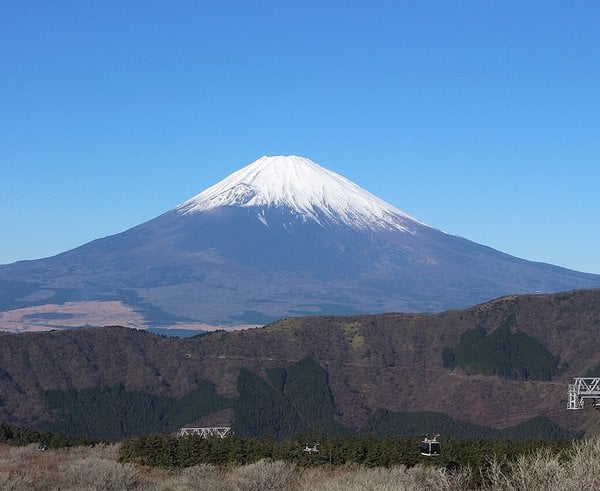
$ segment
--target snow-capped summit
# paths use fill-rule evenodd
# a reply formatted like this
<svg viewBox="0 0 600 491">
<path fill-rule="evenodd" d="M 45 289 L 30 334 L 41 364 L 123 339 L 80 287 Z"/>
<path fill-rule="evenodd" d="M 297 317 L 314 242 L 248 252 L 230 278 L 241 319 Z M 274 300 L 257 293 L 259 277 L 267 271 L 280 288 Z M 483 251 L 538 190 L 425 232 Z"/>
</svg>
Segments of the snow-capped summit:
<svg viewBox="0 0 600 491">
<path fill-rule="evenodd" d="M 411 230 L 410 222 L 424 224 L 358 186 L 349 180 L 336 173 L 324 168 L 307 158 L 296 156 L 264 156 L 256 161 L 241 169 L 177 207 L 181 213 L 187 214 L 204 211 L 220 207 L 288 207 L 304 219 L 320 223 L 324 220 L 335 223 L 341 223 L 356 228 L 384 228 L 402 230 Z M 260 219 L 264 221 L 264 215 L 260 214 Z"/>
</svg>

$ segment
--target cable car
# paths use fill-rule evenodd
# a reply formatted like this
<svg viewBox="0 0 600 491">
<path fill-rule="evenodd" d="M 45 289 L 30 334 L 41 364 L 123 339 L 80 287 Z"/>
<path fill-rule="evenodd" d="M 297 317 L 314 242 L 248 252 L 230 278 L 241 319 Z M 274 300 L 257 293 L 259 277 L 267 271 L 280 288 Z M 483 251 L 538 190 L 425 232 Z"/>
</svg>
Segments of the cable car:
<svg viewBox="0 0 600 491">
<path fill-rule="evenodd" d="M 436 439 L 441 435 L 437 434 L 430 438 L 429 435 L 423 435 L 423 440 L 420 444 L 420 451 L 421 455 L 430 457 L 433 456 L 439 456 L 441 453 L 441 444 Z"/>
</svg>

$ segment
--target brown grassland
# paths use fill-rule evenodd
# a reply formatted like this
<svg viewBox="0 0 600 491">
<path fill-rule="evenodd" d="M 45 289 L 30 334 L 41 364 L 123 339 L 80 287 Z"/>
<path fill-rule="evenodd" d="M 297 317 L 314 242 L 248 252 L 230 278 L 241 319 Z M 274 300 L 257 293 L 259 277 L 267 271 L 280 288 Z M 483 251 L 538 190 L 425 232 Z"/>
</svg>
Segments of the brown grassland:
<svg viewBox="0 0 600 491">
<path fill-rule="evenodd" d="M 267 490 L 272 489 L 299 490 L 454 490 L 473 489 L 469 485 L 473 473 L 483 473 L 484 489 L 503 490 L 565 490 L 598 489 L 600 485 L 600 438 L 574 442 L 569 452 L 559 455 L 541 452 L 509 462 L 499 462 L 491 455 L 486 470 L 464 469 L 452 472 L 440 467 L 418 465 L 413 467 L 396 466 L 391 468 L 351 466 L 301 468 L 289 463 L 262 460 L 243 466 L 232 465 L 220 467 L 205 464 L 178 470 L 159 469 L 119 462 L 119 444 L 38 451 L 36 445 L 18 446 L 0 445 L 0 490 L 112 490 L 129 489 L 152 490 Z"/>
</svg>

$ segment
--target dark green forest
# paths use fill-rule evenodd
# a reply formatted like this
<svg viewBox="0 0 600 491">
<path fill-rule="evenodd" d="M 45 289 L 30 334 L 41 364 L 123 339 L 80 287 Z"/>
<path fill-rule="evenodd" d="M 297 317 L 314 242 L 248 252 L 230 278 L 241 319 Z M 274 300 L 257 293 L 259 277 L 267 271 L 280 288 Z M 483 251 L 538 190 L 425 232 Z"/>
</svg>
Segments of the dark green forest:
<svg viewBox="0 0 600 491">
<path fill-rule="evenodd" d="M 312 359 L 307 358 L 297 362 L 286 369 L 280 368 L 268 371 L 269 383 L 246 369 L 241 370 L 238 379 L 238 386 L 239 397 L 235 404 L 235 421 L 233 429 L 238 435 L 267 436 L 280 439 L 302 432 L 313 431 L 335 434 L 345 432 L 344 428 L 335 421 L 335 407 L 329 388 L 327 372 Z"/>
<path fill-rule="evenodd" d="M 380 438 L 416 435 L 426 432 L 438 432 L 450 437 L 460 439 L 483 439 L 512 440 L 516 441 L 525 440 L 548 439 L 568 439 L 581 436 L 575 435 L 559 426 L 546 417 L 540 416 L 536 417 L 517 425 L 501 429 L 481 426 L 454 419 L 443 413 L 429 412 L 395 412 L 387 410 L 378 410 L 371 419 L 365 432 Z"/>
<path fill-rule="evenodd" d="M 33 444 L 37 444 L 42 447 L 55 448 L 73 447 L 83 445 L 92 445 L 100 442 L 97 439 L 83 436 L 76 436 L 61 434 L 62 433 L 40 431 L 33 428 L 17 426 L 10 426 L 0 422 L 0 443 L 18 446 Z"/>
<path fill-rule="evenodd" d="M 369 434 L 378 437 L 408 437 L 428 432 L 438 432 L 447 437 L 462 438 L 509 439 L 567 439 L 575 436 L 546 418 L 538 417 L 519 425 L 500 430 L 456 420 L 442 413 L 428 412 L 396 412 L 379 409 L 362 429 L 346 428 L 338 422 L 334 402 L 329 387 L 327 371 L 311 358 L 305 358 L 285 368 L 280 367 L 267 370 L 265 379 L 242 367 L 237 378 L 238 398 L 228 399 L 216 393 L 214 385 L 207 381 L 201 382 L 196 389 L 181 399 L 126 390 L 123 385 L 80 390 L 46 391 L 41 395 L 46 407 L 55 416 L 55 420 L 39 424 L 39 430 L 114 440 L 140 435 L 174 433 L 182 426 L 220 410 L 230 408 L 233 412 L 233 430 L 239 437 L 263 437 L 281 441 L 299 434 L 314 432 L 331 435 Z"/>
<path fill-rule="evenodd" d="M 111 387 L 61 391 L 46 391 L 42 393 L 42 399 L 45 405 L 56 416 L 54 421 L 40 423 L 40 429 L 74 435 L 86 435 L 102 439 L 115 440 L 135 435 L 172 432 L 181 426 L 193 420 L 230 406 L 232 402 L 217 394 L 213 383 L 205 381 L 200 383 L 196 389 L 181 399 L 126 390 L 122 384 Z"/>
<path fill-rule="evenodd" d="M 466 369 L 470 374 L 494 375 L 515 379 L 549 380 L 558 373 L 559 358 L 553 355 L 536 339 L 521 331 L 511 332 L 511 328 L 515 321 L 515 315 L 511 314 L 492 332 L 488 335 L 482 325 L 462 333 L 459 344 L 454 348 L 446 347 L 442 352 L 442 359 L 444 367 L 451 369 L 458 367 Z"/>
</svg>

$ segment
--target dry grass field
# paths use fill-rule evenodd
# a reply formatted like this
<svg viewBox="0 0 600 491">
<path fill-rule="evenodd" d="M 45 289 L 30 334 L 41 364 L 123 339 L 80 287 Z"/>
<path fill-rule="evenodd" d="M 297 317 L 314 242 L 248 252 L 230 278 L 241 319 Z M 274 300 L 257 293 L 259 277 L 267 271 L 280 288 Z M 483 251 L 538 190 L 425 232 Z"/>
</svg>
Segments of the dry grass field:
<svg viewBox="0 0 600 491">
<path fill-rule="evenodd" d="M 201 465 L 178 470 L 169 470 L 139 466 L 118 462 L 118 445 L 38 451 L 36 445 L 21 447 L 2 445 L 0 449 L 0 490 L 121 490 L 128 489 L 151 490 L 186 490 L 190 489 L 215 490 L 328 490 L 457 490 L 470 489 L 472 473 L 480 470 L 462 470 L 454 473 L 432 466 L 373 468 L 354 466 L 300 468 L 291 463 L 260 461 L 249 465 L 220 467 L 209 465 Z M 558 456 L 547 453 L 539 453 L 510 463 L 497 461 L 491 456 L 489 468 L 483 472 L 484 489 L 505 490 L 565 490 L 598 489 L 600 485 L 600 438 L 576 443 L 568 453 Z"/>
<path fill-rule="evenodd" d="M 15 333 L 45 331 L 49 330 L 90 326 L 96 326 L 120 324 L 130 328 L 141 329 L 146 329 L 144 317 L 132 308 L 119 301 L 80 301 L 78 302 L 69 302 L 59 305 L 48 304 L 14 309 L 0 313 L 0 330 Z"/>
</svg>

